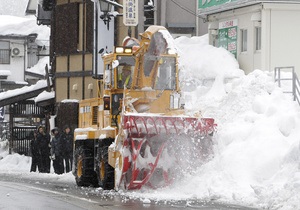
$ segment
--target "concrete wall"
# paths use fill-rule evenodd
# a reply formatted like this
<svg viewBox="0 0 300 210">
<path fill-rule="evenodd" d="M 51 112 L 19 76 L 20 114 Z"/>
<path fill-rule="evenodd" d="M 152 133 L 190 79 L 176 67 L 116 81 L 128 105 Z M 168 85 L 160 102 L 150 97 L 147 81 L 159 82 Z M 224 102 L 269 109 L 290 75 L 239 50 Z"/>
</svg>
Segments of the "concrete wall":
<svg viewBox="0 0 300 210">
<path fill-rule="evenodd" d="M 297 21 L 300 20 L 300 4 L 275 4 L 267 3 L 269 4 L 264 4 L 262 12 L 263 16 L 264 26 L 264 45 L 265 43 L 262 67 L 263 69 L 267 69 L 274 70 L 275 67 L 294 66 L 296 71 L 299 76 L 300 74 L 300 61 L 299 57 L 300 41 L 300 26 Z"/>
<path fill-rule="evenodd" d="M 24 40 L 10 40 L 11 44 L 10 45 L 11 50 L 16 47 L 20 49 L 20 55 L 23 55 L 21 56 L 12 56 L 12 52 L 10 58 L 10 64 L 0 64 L 0 69 L 3 70 L 8 70 L 12 73 L 10 74 L 12 75 L 8 76 L 7 81 L 13 81 L 20 82 L 24 82 L 24 77 L 25 79 L 24 73 L 27 66 L 27 53 L 26 48 L 24 45 Z M 7 40 L 5 41 L 10 41 L 8 40 Z"/>
</svg>

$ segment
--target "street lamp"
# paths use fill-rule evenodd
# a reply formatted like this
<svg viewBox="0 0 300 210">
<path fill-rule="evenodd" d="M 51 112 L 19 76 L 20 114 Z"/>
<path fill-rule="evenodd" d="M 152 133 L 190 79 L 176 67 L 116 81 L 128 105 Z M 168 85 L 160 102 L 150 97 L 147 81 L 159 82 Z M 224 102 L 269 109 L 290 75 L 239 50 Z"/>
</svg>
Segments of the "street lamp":
<svg viewBox="0 0 300 210">
<path fill-rule="evenodd" d="M 111 20 L 109 12 L 111 12 L 111 10 L 112 4 L 111 4 L 104 0 L 101 0 L 99 1 L 100 5 L 100 9 L 103 14 L 99 17 L 102 19 L 103 19 L 105 25 L 107 25 L 107 29 L 109 30 L 109 21 Z"/>
</svg>

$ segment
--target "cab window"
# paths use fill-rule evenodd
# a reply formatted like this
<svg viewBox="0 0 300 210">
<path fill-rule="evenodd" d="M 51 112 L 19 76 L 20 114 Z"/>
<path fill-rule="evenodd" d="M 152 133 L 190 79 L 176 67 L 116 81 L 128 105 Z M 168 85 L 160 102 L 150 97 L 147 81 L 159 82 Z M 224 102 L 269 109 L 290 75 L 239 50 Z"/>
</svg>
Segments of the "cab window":
<svg viewBox="0 0 300 210">
<path fill-rule="evenodd" d="M 165 89 L 172 90 L 176 89 L 176 63 L 175 58 L 171 57 L 162 57 L 160 63 L 157 74 L 155 89 L 163 90 Z"/>
<path fill-rule="evenodd" d="M 130 88 L 132 81 L 134 70 L 135 60 L 133 56 L 117 56 L 117 61 L 118 59 L 119 64 L 117 68 L 117 87 L 120 88 L 124 88 L 125 85 L 127 87 L 125 88 Z"/>
</svg>

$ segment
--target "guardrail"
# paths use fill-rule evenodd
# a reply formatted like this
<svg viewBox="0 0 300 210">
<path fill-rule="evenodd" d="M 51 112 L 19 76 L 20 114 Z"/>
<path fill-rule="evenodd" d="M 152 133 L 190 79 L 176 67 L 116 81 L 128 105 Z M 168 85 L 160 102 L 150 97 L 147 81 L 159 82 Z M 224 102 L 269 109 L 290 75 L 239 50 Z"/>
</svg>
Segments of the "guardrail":
<svg viewBox="0 0 300 210">
<path fill-rule="evenodd" d="M 284 93 L 292 93 L 293 99 L 293 100 L 298 102 L 299 106 L 300 104 L 300 82 L 293 66 L 289 66 L 285 67 L 275 67 L 274 74 L 274 78 L 275 82 L 277 82 L 279 87 L 282 87 L 282 82 L 285 81 L 291 81 L 291 91 L 284 91 Z M 291 72 L 291 77 L 282 77 L 282 72 L 284 69 L 284 72 Z"/>
</svg>

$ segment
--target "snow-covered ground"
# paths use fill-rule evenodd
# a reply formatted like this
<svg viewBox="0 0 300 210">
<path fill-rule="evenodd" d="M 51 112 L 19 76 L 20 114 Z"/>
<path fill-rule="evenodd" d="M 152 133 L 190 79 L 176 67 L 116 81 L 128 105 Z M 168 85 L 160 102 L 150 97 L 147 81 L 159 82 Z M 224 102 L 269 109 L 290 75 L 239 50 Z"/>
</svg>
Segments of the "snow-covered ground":
<svg viewBox="0 0 300 210">
<path fill-rule="evenodd" d="M 289 210 L 300 209 L 300 112 L 299 105 L 291 100 L 291 97 L 283 93 L 282 89 L 278 88 L 273 80 L 273 73 L 255 70 L 248 75 L 244 75 L 243 71 L 239 69 L 237 61 L 226 50 L 213 47 L 208 44 L 208 39 L 206 35 L 201 37 L 178 37 L 175 42 L 180 52 L 181 82 L 185 95 L 185 102 L 187 111 L 196 112 L 201 112 L 204 117 L 213 117 L 218 125 L 218 130 L 214 137 L 214 157 L 210 162 L 195 170 L 193 174 L 187 174 L 182 180 L 167 188 L 156 190 L 145 189 L 127 192 L 121 192 L 131 197 L 158 200 L 168 200 L 195 199 L 214 200 L 251 206 L 260 208 Z M 49 174 L 29 173 L 32 158 L 16 154 L 8 155 L 7 141 L 0 141 L 0 173 L 17 174 L 34 178 L 36 177 L 67 182 L 74 184 L 74 176 L 70 173 L 61 175 Z M 4 31 L 9 28 L 2 22 L 0 29 Z M 30 23 L 22 18 L 23 24 Z"/>
</svg>

